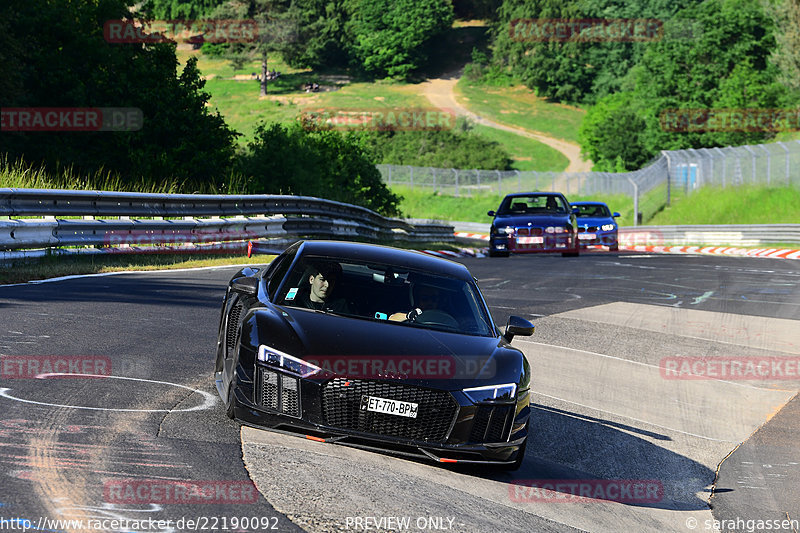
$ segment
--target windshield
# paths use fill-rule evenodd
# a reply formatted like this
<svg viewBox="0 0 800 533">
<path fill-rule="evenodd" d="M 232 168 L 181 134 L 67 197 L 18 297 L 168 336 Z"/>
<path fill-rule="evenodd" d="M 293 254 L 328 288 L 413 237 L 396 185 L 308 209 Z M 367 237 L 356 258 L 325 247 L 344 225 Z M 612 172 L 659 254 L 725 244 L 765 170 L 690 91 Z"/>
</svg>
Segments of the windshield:
<svg viewBox="0 0 800 533">
<path fill-rule="evenodd" d="M 497 214 L 503 215 L 524 214 L 569 214 L 569 206 L 562 197 L 542 194 L 532 194 L 525 196 L 520 196 L 506 197 L 501 204 Z"/>
<path fill-rule="evenodd" d="M 611 215 L 608 207 L 602 204 L 589 204 L 587 205 L 575 205 L 572 207 L 578 208 L 579 212 L 577 215 L 579 217 L 610 217 Z"/>
<path fill-rule="evenodd" d="M 299 261 L 289 273 L 275 301 L 281 305 L 307 309 L 374 321 L 383 321 L 409 327 L 418 327 L 483 336 L 494 335 L 490 319 L 475 285 L 470 282 L 433 273 L 384 264 L 364 263 L 342 258 L 306 257 Z"/>
</svg>

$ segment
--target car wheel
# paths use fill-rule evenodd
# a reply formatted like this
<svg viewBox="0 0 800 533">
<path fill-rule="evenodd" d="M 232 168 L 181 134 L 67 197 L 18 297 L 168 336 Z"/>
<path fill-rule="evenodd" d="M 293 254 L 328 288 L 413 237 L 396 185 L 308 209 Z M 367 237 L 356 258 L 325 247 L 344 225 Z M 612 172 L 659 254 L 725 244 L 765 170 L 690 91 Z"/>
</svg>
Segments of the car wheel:
<svg viewBox="0 0 800 533">
<path fill-rule="evenodd" d="M 580 253 L 579 249 L 576 248 L 569 252 L 562 252 L 562 256 L 565 257 L 577 257 L 581 254 Z"/>
<path fill-rule="evenodd" d="M 235 419 L 235 406 L 234 385 L 232 381 L 229 385 L 228 394 L 228 398 L 226 408 L 226 416 L 231 419 Z"/>
<path fill-rule="evenodd" d="M 489 252 L 489 257 L 507 257 L 509 256 L 509 252 L 504 252 L 494 251 L 490 249 Z"/>
<path fill-rule="evenodd" d="M 609 251 L 619 251 L 619 247 L 618 243 L 613 245 L 612 244 L 609 248 Z"/>
</svg>

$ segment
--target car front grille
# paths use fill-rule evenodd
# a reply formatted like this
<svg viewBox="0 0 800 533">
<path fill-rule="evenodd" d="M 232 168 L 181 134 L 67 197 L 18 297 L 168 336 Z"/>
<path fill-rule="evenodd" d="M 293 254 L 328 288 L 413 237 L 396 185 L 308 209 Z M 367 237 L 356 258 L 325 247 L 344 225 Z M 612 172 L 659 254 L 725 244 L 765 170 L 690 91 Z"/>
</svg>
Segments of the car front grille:
<svg viewBox="0 0 800 533">
<path fill-rule="evenodd" d="M 459 408 L 457 403 L 449 392 L 395 383 L 369 380 L 350 380 L 343 378 L 336 378 L 325 384 L 323 392 L 323 411 L 324 423 L 331 427 L 346 429 L 386 436 L 440 443 L 445 442 Z M 416 403 L 419 405 L 416 419 L 395 415 L 361 410 L 361 398 L 365 395 Z"/>
<path fill-rule="evenodd" d="M 301 417 L 299 379 L 261 367 L 258 368 L 258 375 L 257 396 L 256 400 L 259 405 L 269 410 L 276 411 L 295 417 Z"/>
<path fill-rule="evenodd" d="M 540 236 L 544 233 L 542 228 L 538 227 L 517 227 L 516 230 L 516 234 L 520 236 Z"/>
<path fill-rule="evenodd" d="M 515 405 L 500 405 L 496 406 L 486 405 L 480 405 L 477 409 L 474 419 L 470 440 L 477 443 L 489 443 L 506 442 L 509 436 Z"/>
<path fill-rule="evenodd" d="M 595 232 L 599 230 L 599 226 L 590 226 L 586 227 L 578 227 L 578 232 L 580 233 L 591 232 Z"/>
</svg>

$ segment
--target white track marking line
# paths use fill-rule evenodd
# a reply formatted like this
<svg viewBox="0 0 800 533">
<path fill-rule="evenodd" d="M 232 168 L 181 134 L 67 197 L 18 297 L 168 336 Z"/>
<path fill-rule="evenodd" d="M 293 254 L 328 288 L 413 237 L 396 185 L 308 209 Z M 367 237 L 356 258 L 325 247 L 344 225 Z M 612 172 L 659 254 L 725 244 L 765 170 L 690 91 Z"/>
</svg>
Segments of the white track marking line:
<svg viewBox="0 0 800 533">
<path fill-rule="evenodd" d="M 9 394 L 10 388 L 0 388 L 0 396 L 23 403 L 53 407 L 87 410 L 123 412 L 166 412 L 170 413 L 175 412 L 181 412 L 198 411 L 208 409 L 212 407 L 216 404 L 216 398 L 210 393 L 179 384 L 175 383 L 139 378 L 116 376 L 109 376 L 89 374 L 51 373 L 36 375 L 36 379 L 45 379 L 48 377 L 60 376 L 73 377 L 83 377 L 109 379 L 115 379 L 144 382 L 167 385 L 182 388 L 198 394 L 204 397 L 203 403 L 197 406 L 186 409 L 136 409 L 110 408 L 79 406 L 49 403 L 30 400 L 15 397 Z"/>
</svg>

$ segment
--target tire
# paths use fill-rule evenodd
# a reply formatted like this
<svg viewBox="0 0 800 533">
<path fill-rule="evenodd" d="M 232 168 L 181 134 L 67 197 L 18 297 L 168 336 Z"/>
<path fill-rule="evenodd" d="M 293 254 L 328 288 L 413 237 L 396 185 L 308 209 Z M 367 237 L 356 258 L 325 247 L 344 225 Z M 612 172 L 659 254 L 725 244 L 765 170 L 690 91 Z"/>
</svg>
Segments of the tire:
<svg viewBox="0 0 800 533">
<path fill-rule="evenodd" d="M 235 419 L 235 405 L 234 386 L 232 382 L 229 384 L 228 399 L 226 409 L 226 416 L 231 419 Z"/>
<path fill-rule="evenodd" d="M 489 257 L 507 257 L 509 256 L 509 252 L 502 252 L 494 251 L 490 249 L 489 252 Z"/>
<path fill-rule="evenodd" d="M 615 244 L 609 247 L 609 251 L 619 251 L 619 245 L 617 244 Z"/>
</svg>

